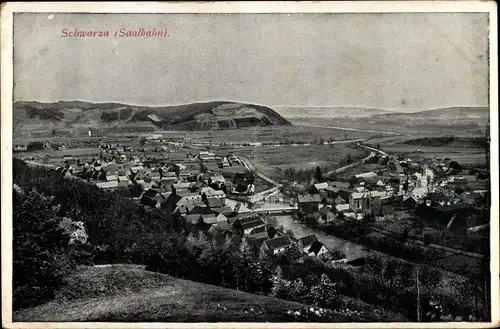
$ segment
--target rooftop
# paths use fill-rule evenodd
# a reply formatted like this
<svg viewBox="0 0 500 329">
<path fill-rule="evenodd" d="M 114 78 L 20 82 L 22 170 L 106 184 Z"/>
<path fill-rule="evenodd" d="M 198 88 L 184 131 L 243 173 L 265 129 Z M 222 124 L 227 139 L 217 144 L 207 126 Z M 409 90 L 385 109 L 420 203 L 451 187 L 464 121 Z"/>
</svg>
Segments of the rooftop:
<svg viewBox="0 0 500 329">
<path fill-rule="evenodd" d="M 328 188 L 328 183 L 324 182 L 325 183 L 320 183 L 314 184 L 314 187 L 318 190 L 322 190 Z"/>
<path fill-rule="evenodd" d="M 298 202 L 301 203 L 318 203 L 321 201 L 321 197 L 319 195 L 315 194 L 316 195 L 302 195 L 298 197 Z"/>
<path fill-rule="evenodd" d="M 313 242 L 318 241 L 316 234 L 313 234 L 299 238 L 299 242 L 301 242 L 304 247 L 306 247 L 312 244 Z"/>
<path fill-rule="evenodd" d="M 243 223 L 241 225 L 244 230 L 253 228 L 261 226 L 265 226 L 265 224 L 261 219 L 257 219 L 249 222 Z"/>
<path fill-rule="evenodd" d="M 211 214 L 205 214 L 201 215 L 201 218 L 204 223 L 208 224 L 212 224 L 217 223 L 217 215 L 213 213 L 209 213 Z"/>
<path fill-rule="evenodd" d="M 324 244 L 318 241 L 314 241 L 311 245 L 308 251 L 308 253 L 313 253 L 317 255 L 321 249 L 324 245 Z"/>
<path fill-rule="evenodd" d="M 288 246 L 292 244 L 292 242 L 289 236 L 290 235 L 284 235 L 282 236 L 264 241 L 264 243 L 268 248 L 273 250 Z"/>
</svg>

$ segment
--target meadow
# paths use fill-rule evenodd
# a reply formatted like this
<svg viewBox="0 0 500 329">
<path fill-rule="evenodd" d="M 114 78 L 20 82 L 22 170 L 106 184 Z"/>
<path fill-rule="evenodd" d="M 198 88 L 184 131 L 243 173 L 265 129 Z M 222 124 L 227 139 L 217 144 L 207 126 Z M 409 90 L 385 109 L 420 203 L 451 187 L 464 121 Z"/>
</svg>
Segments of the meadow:
<svg viewBox="0 0 500 329">
<path fill-rule="evenodd" d="M 346 139 L 366 139 L 371 138 L 374 134 L 363 131 L 347 131 L 340 129 L 335 129 L 326 127 L 322 128 L 298 125 L 296 126 L 282 126 L 243 128 L 219 130 L 193 131 L 183 130 L 185 131 L 163 131 L 159 132 L 164 136 L 169 137 L 180 137 L 193 143 L 201 142 L 222 143 L 237 143 L 270 142 L 274 143 L 287 142 L 299 142 L 312 143 L 320 141 L 322 139 L 326 141 L 332 139 L 339 141 Z"/>
<path fill-rule="evenodd" d="M 221 147 L 215 148 L 221 153 L 235 152 L 233 153 L 243 156 L 249 159 L 257 169 L 268 176 L 277 178 L 276 171 L 278 168 L 283 170 L 288 168 L 301 169 L 312 169 L 318 166 L 321 167 L 336 168 L 341 166 L 341 162 L 349 156 L 353 162 L 366 156 L 366 152 L 351 145 L 344 144 L 330 145 L 321 145 L 313 144 L 311 145 L 291 145 L 252 147 L 248 146 L 236 147 Z"/>
</svg>

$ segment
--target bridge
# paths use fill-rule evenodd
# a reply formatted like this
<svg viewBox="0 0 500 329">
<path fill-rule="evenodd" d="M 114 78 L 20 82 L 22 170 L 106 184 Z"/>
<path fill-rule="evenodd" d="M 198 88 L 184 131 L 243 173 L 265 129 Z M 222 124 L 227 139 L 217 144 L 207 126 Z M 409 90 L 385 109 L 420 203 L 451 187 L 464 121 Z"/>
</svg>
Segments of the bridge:
<svg viewBox="0 0 500 329">
<path fill-rule="evenodd" d="M 257 213 L 274 215 L 283 214 L 289 214 L 293 213 L 297 211 L 297 207 L 287 205 L 283 205 L 279 206 L 279 205 L 274 207 L 258 208 L 252 210 L 253 213 Z"/>
</svg>

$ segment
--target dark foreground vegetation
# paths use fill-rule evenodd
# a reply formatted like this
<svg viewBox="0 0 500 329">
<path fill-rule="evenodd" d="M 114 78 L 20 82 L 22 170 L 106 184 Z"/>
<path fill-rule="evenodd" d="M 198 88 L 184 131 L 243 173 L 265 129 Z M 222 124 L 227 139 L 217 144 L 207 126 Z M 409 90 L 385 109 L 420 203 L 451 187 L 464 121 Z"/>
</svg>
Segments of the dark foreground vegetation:
<svg viewBox="0 0 500 329">
<path fill-rule="evenodd" d="M 180 278 L 287 300 L 334 310 L 340 314 L 351 314 L 355 310 L 358 321 L 415 321 L 419 318 L 424 321 L 485 320 L 490 316 L 480 298 L 472 299 L 473 290 L 468 282 L 458 282 L 450 293 L 439 292 L 439 274 L 425 267 L 421 268 L 418 290 L 415 284 L 415 268 L 374 257 L 359 267 L 341 265 L 334 267 L 314 258 L 302 256 L 298 249 L 292 248 L 280 256 L 271 255 L 254 248 L 238 236 L 227 238 L 207 235 L 202 230 L 189 226 L 166 209 L 147 211 L 119 193 L 105 192 L 83 181 L 63 178 L 56 171 L 29 167 L 23 162 L 14 158 L 14 182 L 18 187 L 14 193 L 14 275 L 13 282 L 15 310 L 32 307 L 53 300 L 65 285 L 66 280 L 80 264 L 132 263 L 145 265 L 147 270 L 160 272 Z M 82 222 L 88 238 L 81 243 L 71 238 L 59 223 L 68 222 Z"/>
</svg>

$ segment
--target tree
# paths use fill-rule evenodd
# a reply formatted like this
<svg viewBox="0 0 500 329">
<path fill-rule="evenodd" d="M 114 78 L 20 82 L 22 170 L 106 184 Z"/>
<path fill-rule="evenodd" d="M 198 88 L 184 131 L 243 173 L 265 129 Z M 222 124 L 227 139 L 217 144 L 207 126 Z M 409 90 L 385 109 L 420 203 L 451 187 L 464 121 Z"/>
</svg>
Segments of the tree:
<svg viewBox="0 0 500 329">
<path fill-rule="evenodd" d="M 431 242 L 432 244 L 432 238 L 430 234 L 425 234 L 423 238 L 423 242 L 424 246 L 428 246 Z"/>
<path fill-rule="evenodd" d="M 409 233 L 408 228 L 404 228 L 403 232 L 402 241 L 403 242 L 407 242 L 409 238 Z"/>
<path fill-rule="evenodd" d="M 139 145 L 142 146 L 144 146 L 146 143 L 147 139 L 145 137 L 141 137 L 139 141 Z"/>
<path fill-rule="evenodd" d="M 331 281 L 327 274 L 323 273 L 320 278 L 319 282 L 311 288 L 309 296 L 313 304 L 319 306 L 327 307 L 332 309 L 336 309 L 340 304 L 340 298 L 336 284 Z"/>
<path fill-rule="evenodd" d="M 204 163 L 200 163 L 200 172 L 203 173 L 207 173 L 208 170 L 205 164 Z"/>
<path fill-rule="evenodd" d="M 451 161 L 449 164 L 449 168 L 453 169 L 454 170 L 459 171 L 463 169 L 461 165 L 457 162 L 455 161 Z"/>
<path fill-rule="evenodd" d="M 372 222 L 374 218 L 373 214 L 367 213 L 363 216 L 363 222 L 366 224 L 368 224 Z"/>
<path fill-rule="evenodd" d="M 257 284 L 258 290 L 253 290 L 265 294 L 269 294 L 273 286 L 273 283 L 271 279 L 273 275 L 273 259 L 272 252 L 268 250 L 261 248 L 259 251 L 257 262 L 258 274 L 258 279 L 260 279 Z"/>
<path fill-rule="evenodd" d="M 204 202 L 207 206 L 208 204 L 208 198 L 206 194 L 207 193 L 203 193 L 201 194 L 202 202 Z"/>
<path fill-rule="evenodd" d="M 295 238 L 294 233 L 291 229 L 287 229 L 285 232 L 286 234 L 290 236 L 291 239 L 294 239 Z"/>
<path fill-rule="evenodd" d="M 103 167 L 102 169 L 101 167 L 100 173 L 98 179 L 101 180 L 106 180 L 106 172 Z"/>
<path fill-rule="evenodd" d="M 34 141 L 29 143 L 28 143 L 27 147 L 27 151 L 39 150 L 43 149 L 44 145 L 44 143 L 40 141 Z"/>
<path fill-rule="evenodd" d="M 55 289 L 61 282 L 63 278 L 74 266 L 67 253 L 69 237 L 59 225 L 61 220 L 57 213 L 59 209 L 53 206 L 53 199 L 34 191 L 27 194 L 22 203 L 14 204 L 13 219 L 13 303 L 14 309 L 33 306 L 53 297 Z"/>
<path fill-rule="evenodd" d="M 233 254 L 234 258 L 234 264 L 236 283 L 236 289 L 251 292 L 256 289 L 259 282 L 260 278 L 258 267 L 254 253 L 251 246 L 247 242 L 246 238 L 243 238 L 241 242 L 238 250 Z"/>
<path fill-rule="evenodd" d="M 284 279 L 283 274 L 281 267 L 278 266 L 274 272 L 274 274 L 272 277 L 273 286 L 270 295 L 271 297 L 283 299 L 287 299 L 288 295 L 288 291 L 290 283 L 286 280 Z"/>
<path fill-rule="evenodd" d="M 316 183 L 321 183 L 323 180 L 322 171 L 321 173 L 321 168 L 318 166 L 317 165 L 315 172 L 315 176 L 314 174 L 315 180 L 318 182 Z"/>
<path fill-rule="evenodd" d="M 174 174 L 175 172 L 177 179 L 180 175 L 180 167 L 178 165 L 174 165 L 173 168 Z"/>
<path fill-rule="evenodd" d="M 432 292 L 435 289 L 441 284 L 442 278 L 442 272 L 434 268 L 426 266 L 421 266 L 420 268 L 419 275 L 420 283 L 421 281 L 423 287 L 426 288 L 428 292 Z"/>
</svg>

